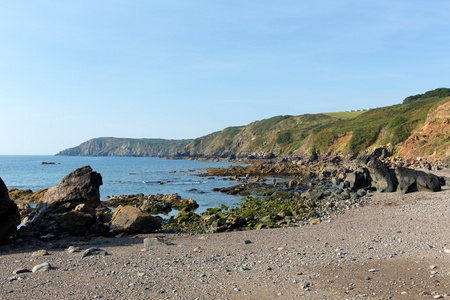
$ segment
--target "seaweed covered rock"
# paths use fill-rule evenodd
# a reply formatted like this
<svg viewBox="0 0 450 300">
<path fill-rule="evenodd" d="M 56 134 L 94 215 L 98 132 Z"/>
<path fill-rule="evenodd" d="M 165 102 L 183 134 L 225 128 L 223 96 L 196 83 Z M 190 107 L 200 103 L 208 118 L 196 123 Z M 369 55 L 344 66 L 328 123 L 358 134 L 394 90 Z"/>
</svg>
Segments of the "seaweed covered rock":
<svg viewBox="0 0 450 300">
<path fill-rule="evenodd" d="M 166 201 L 171 204 L 174 208 L 181 209 L 181 210 L 186 209 L 191 210 L 199 207 L 198 203 L 193 199 L 189 198 L 187 199 L 183 199 L 177 194 L 170 194 L 172 195 L 167 195 L 163 197 L 163 200 Z"/>
<path fill-rule="evenodd" d="M 165 195 L 160 194 L 154 195 L 150 194 L 145 196 L 144 194 L 128 195 L 124 195 L 112 197 L 104 203 L 108 206 L 117 207 L 120 205 L 125 206 L 130 205 L 138 207 L 144 212 L 154 213 L 171 211 L 173 208 L 181 210 L 184 209 L 189 209 L 191 210 L 199 207 L 196 201 L 192 199 L 182 199 L 177 193 Z"/>
<path fill-rule="evenodd" d="M 33 191 L 29 189 L 21 190 L 15 188 L 7 190 L 12 201 L 13 200 L 14 201 L 34 203 L 39 203 L 42 199 L 48 189 L 41 189 L 34 192 Z"/>
<path fill-rule="evenodd" d="M 20 217 L 17 205 L 10 199 L 7 188 L 5 184 L 0 177 L 0 243 L 8 240 L 10 236 L 11 236 L 17 231 L 17 227 L 20 223 Z"/>
</svg>

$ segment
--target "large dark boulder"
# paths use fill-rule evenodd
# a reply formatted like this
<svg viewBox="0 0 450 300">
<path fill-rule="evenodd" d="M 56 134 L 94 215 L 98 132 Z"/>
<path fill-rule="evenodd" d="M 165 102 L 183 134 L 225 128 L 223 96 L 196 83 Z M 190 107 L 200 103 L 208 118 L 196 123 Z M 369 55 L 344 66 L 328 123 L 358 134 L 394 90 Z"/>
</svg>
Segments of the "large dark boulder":
<svg viewBox="0 0 450 300">
<path fill-rule="evenodd" d="M 5 184 L 0 177 L 0 243 L 8 240 L 10 236 L 11 236 L 17 231 L 17 227 L 20 223 L 20 216 L 17 205 L 10 199 L 7 188 Z"/>
<path fill-rule="evenodd" d="M 33 231 L 37 231 L 41 235 L 48 233 L 56 235 L 67 234 L 72 235 L 95 234 L 99 234 L 107 230 L 106 226 L 103 231 L 101 225 L 96 216 L 95 210 L 100 204 L 100 193 L 99 188 L 102 183 L 102 178 L 100 174 L 93 171 L 90 166 L 85 166 L 72 172 L 63 178 L 60 184 L 49 188 L 42 200 L 37 206 L 35 215 L 28 221 L 24 230 Z"/>
<path fill-rule="evenodd" d="M 441 185 L 440 178 L 433 174 L 402 167 L 397 167 L 395 171 L 396 176 L 399 183 L 397 191 L 403 194 L 420 191 L 428 191 L 432 192 L 441 191 Z"/>
<path fill-rule="evenodd" d="M 354 191 L 356 191 L 360 189 L 370 187 L 372 183 L 372 178 L 371 178 L 369 170 L 366 168 L 358 168 L 357 170 L 351 173 L 347 174 L 344 183 L 344 185 Z"/>
<path fill-rule="evenodd" d="M 396 177 L 394 169 L 391 169 L 387 167 L 379 166 L 381 167 L 374 167 L 375 186 L 378 192 L 395 192 L 397 189 L 398 185 L 398 181 Z"/>
<path fill-rule="evenodd" d="M 63 178 L 60 184 L 52 187 L 48 189 L 41 202 L 48 210 L 56 210 L 61 207 L 64 210 L 69 210 L 74 208 L 80 204 L 85 204 L 92 208 L 96 208 L 100 203 L 100 192 L 99 188 L 102 183 L 102 178 L 100 174 L 96 172 L 94 172 L 90 166 L 85 166 L 75 170 Z"/>
</svg>

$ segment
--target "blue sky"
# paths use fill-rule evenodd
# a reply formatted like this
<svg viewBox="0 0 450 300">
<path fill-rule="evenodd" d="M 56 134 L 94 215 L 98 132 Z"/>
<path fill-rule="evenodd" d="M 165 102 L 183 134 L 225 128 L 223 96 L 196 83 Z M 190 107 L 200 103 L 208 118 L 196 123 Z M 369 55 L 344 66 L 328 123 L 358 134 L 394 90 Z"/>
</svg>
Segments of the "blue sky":
<svg viewBox="0 0 450 300">
<path fill-rule="evenodd" d="M 0 1 L 0 140 L 0 154 L 53 154 L 96 137 L 165 138 L 169 139 L 194 138 L 231 126 L 245 125 L 255 121 L 278 115 L 295 115 L 386 106 L 400 103 L 405 97 L 440 87 L 449 87 L 450 53 L 450 1 L 383 0 L 369 1 L 332 0 L 276 1 L 261 0 L 237 1 L 113 1 Z"/>
</svg>

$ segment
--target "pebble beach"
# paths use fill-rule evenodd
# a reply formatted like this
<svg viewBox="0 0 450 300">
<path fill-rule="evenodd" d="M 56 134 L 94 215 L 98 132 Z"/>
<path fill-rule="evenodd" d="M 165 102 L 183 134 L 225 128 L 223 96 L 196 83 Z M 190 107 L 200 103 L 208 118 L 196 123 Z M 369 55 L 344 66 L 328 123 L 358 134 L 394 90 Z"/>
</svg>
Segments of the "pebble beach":
<svg viewBox="0 0 450 300">
<path fill-rule="evenodd" d="M 298 299 L 436 299 L 450 297 L 450 244 L 449 235 L 450 221 L 446 217 L 450 212 L 450 188 L 444 187 L 442 192 L 431 193 L 421 192 L 403 195 L 396 193 L 373 193 L 370 201 L 364 205 L 332 218 L 331 222 L 297 227 L 205 234 L 163 234 L 159 233 L 72 240 L 39 240 L 32 246 L 5 245 L 0 247 L 0 299 Z M 50 265 L 42 271 L 31 272 L 33 267 L 46 263 Z"/>
</svg>

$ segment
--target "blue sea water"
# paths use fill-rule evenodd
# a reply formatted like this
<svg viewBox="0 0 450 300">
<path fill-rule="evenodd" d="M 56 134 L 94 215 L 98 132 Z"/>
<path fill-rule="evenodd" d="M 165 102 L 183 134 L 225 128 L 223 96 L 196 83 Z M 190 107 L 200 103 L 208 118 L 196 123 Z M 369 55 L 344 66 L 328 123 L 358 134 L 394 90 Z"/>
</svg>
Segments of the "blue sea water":
<svg viewBox="0 0 450 300">
<path fill-rule="evenodd" d="M 8 188 L 29 189 L 35 191 L 39 189 L 46 188 L 59 184 L 62 178 L 77 168 L 88 165 L 101 174 L 103 179 L 103 184 L 100 188 L 101 199 L 106 200 L 108 196 L 144 193 L 145 195 L 152 194 L 170 194 L 177 193 L 183 198 L 192 198 L 197 201 L 200 206 L 195 213 L 200 213 L 211 207 L 218 207 L 222 204 L 230 206 L 240 202 L 240 197 L 210 191 L 216 187 L 227 187 L 238 184 L 234 181 L 225 181 L 218 178 L 210 178 L 195 176 L 202 172 L 200 168 L 213 167 L 228 167 L 231 163 L 221 162 L 204 162 L 188 160 L 166 160 L 157 158 L 139 157 L 79 157 L 57 156 L 0 156 L 0 176 Z M 42 162 L 55 162 L 55 164 L 42 164 Z"/>
</svg>

